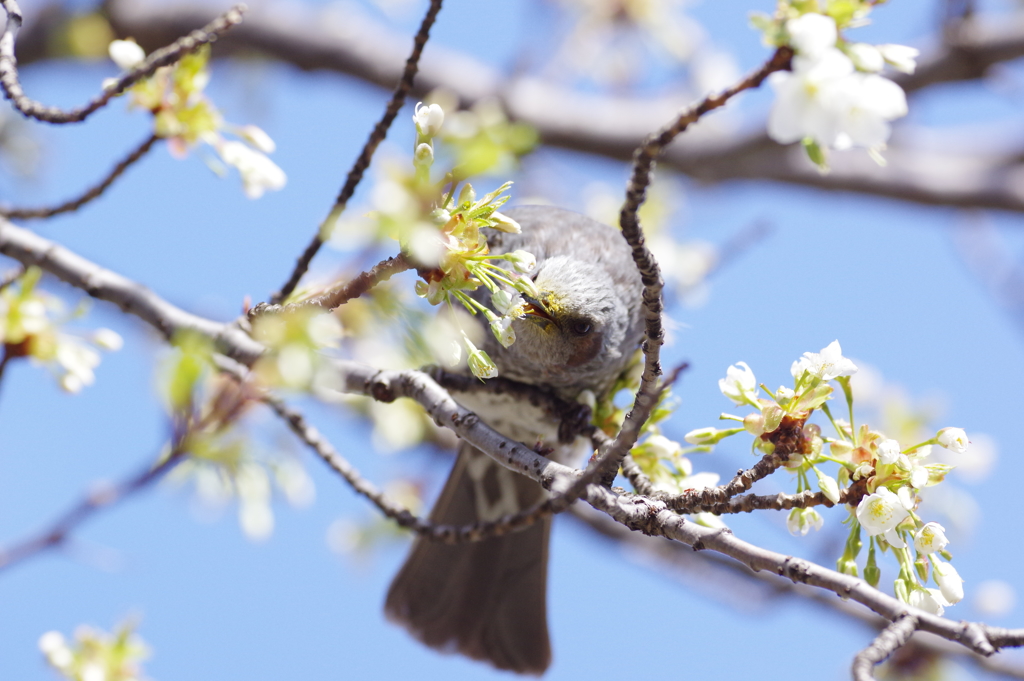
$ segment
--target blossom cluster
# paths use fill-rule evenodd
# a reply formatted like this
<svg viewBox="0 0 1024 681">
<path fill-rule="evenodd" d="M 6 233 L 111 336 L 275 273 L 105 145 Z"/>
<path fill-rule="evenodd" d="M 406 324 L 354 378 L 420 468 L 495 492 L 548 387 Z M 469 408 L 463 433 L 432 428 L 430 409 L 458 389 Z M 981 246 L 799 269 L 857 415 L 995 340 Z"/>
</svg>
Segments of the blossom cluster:
<svg viewBox="0 0 1024 681">
<path fill-rule="evenodd" d="M 202 508 L 221 508 L 234 498 L 238 501 L 238 521 L 247 538 L 256 541 L 268 538 L 274 529 L 274 516 L 271 504 L 275 487 L 290 504 L 300 507 L 312 502 L 315 493 L 312 481 L 296 457 L 276 451 L 265 453 L 237 427 L 256 396 L 257 386 L 243 383 L 213 371 L 213 348 L 209 340 L 195 333 L 184 333 L 174 339 L 174 349 L 163 365 L 161 388 L 174 423 L 178 452 L 188 455 L 168 475 L 172 483 L 192 483 Z M 274 368 L 261 370 L 258 363 L 254 372 L 257 378 L 301 373 L 308 378 L 308 374 L 294 369 L 295 365 L 308 366 L 304 359 L 280 361 L 280 354 L 271 349 L 265 360 Z M 301 333 L 281 334 L 301 345 Z M 287 341 L 276 347 L 289 347 Z M 170 448 L 163 456 L 170 456 Z"/>
<path fill-rule="evenodd" d="M 203 92 L 209 81 L 209 46 L 205 46 L 186 55 L 173 65 L 159 68 L 151 77 L 141 80 L 129 89 L 132 105 L 150 111 L 154 117 L 154 131 L 157 136 L 167 139 L 173 154 L 182 158 L 189 148 L 202 141 L 216 151 L 223 163 L 239 170 L 246 196 L 256 199 L 269 190 L 280 190 L 286 183 L 286 175 L 267 155 L 275 150 L 275 143 L 264 131 L 253 125 L 238 127 L 227 124 L 220 113 Z M 109 55 L 120 69 L 129 70 L 142 63 L 146 56 L 141 47 L 132 40 L 114 40 L 109 47 Z M 230 132 L 239 139 L 225 139 L 224 132 Z"/>
<path fill-rule="evenodd" d="M 752 407 L 754 411 L 744 416 L 725 414 L 720 418 L 737 422 L 742 426 L 729 429 L 703 428 L 687 433 L 686 441 L 711 446 L 725 438 L 745 431 L 754 436 L 753 449 L 767 454 L 778 453 L 797 479 L 796 493 L 818 489 L 830 503 L 847 507 L 850 532 L 837 566 L 841 573 L 859 575 L 857 559 L 863 546 L 862 533 L 868 536 L 869 549 L 862 576 L 875 587 L 881 578 L 876 551 L 892 551 L 899 566 L 894 592 L 905 602 L 937 614 L 963 598 L 962 581 L 950 561 L 944 528 L 940 524 L 923 520 L 918 513 L 921 489 L 941 483 L 953 466 L 930 461 L 931 449 L 936 445 L 962 455 L 970 444 L 964 430 L 952 427 L 939 429 L 932 438 L 907 446 L 864 424 L 855 426 L 850 377 L 858 371 L 856 365 L 844 356 L 837 340 L 817 353 L 807 352 L 792 364 L 793 387 L 781 386 L 774 392 L 758 382 L 751 368 L 743 361 L 731 366 L 719 384 L 721 392 L 736 405 Z M 793 534 L 804 535 L 823 526 L 823 517 L 814 507 L 793 508 L 786 523 Z M 833 416 L 829 404 L 837 386 L 844 392 L 849 420 Z M 835 435 L 823 434 L 821 426 L 807 421 L 816 410 L 826 415 Z M 831 476 L 823 467 L 835 463 L 839 473 Z M 928 588 L 929 576 L 937 588 Z"/>
<path fill-rule="evenodd" d="M 399 240 L 403 250 L 419 264 L 423 279 L 417 283 L 416 293 L 433 305 L 445 304 L 485 316 L 494 337 L 506 348 L 516 340 L 512 321 L 526 314 L 527 304 L 523 294 L 539 299 L 539 292 L 527 274 L 537 265 L 534 256 L 522 250 L 498 255 L 490 253 L 484 228 L 513 234 L 521 231 L 518 223 L 498 210 L 510 198 L 506 193 L 512 183 L 507 182 L 479 198 L 472 185 L 460 179 L 464 168 L 454 167 L 437 180 L 431 175 L 435 159 L 435 143 L 445 123 L 445 113 L 440 105 L 418 103 L 412 116 L 417 132 L 413 161 L 414 173 L 393 172 L 390 178 L 376 187 L 374 200 L 377 210 L 372 214 L 381 231 Z M 467 351 L 469 368 L 479 379 L 497 376 L 496 366 L 486 352 L 478 347 L 464 330 L 455 349 L 456 362 L 460 359 L 463 346 Z M 482 287 L 489 293 L 490 308 L 471 293 Z M 510 267 L 498 266 L 499 259 L 505 261 Z"/>
<path fill-rule="evenodd" d="M 49 631 L 40 637 L 38 646 L 49 664 L 64 678 L 74 681 L 142 681 L 141 662 L 149 656 L 149 648 L 134 631 L 131 623 L 120 626 L 111 634 L 90 627 L 82 626 L 75 630 L 74 641 L 69 641 L 59 631 Z"/>
<path fill-rule="evenodd" d="M 19 277 L 0 289 L 0 341 L 6 361 L 18 358 L 27 358 L 35 364 L 46 367 L 56 378 L 63 389 L 74 394 L 95 381 L 95 369 L 101 360 L 98 350 L 118 351 L 123 345 L 121 337 L 112 330 L 101 328 L 87 334 L 72 334 L 63 327 L 83 310 L 68 313 L 59 299 L 39 289 L 37 285 L 42 273 L 38 267 L 30 267 Z"/>
<path fill-rule="evenodd" d="M 822 170 L 827 169 L 826 150 L 865 147 L 879 163 L 890 134 L 890 122 L 907 114 L 906 93 L 895 83 L 879 73 L 887 66 L 905 73 L 913 73 L 917 49 L 895 44 L 874 45 L 846 41 L 840 34 L 840 30 L 858 24 L 870 10 L 873 3 L 854 2 L 850 3 L 830 3 L 826 13 L 808 12 L 802 13 L 790 6 L 782 7 L 774 20 L 763 16 L 755 23 L 764 31 L 768 41 L 778 45 L 789 45 L 794 51 L 791 70 L 772 74 L 769 80 L 777 96 L 768 120 L 768 135 L 781 144 L 802 141 L 809 156 Z"/>
</svg>

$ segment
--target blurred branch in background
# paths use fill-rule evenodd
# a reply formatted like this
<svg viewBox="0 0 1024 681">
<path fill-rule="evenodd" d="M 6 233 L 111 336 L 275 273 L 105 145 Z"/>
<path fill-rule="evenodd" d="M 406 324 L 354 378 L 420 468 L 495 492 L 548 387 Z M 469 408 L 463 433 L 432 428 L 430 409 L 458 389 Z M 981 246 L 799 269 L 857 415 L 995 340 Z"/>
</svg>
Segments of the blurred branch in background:
<svg viewBox="0 0 1024 681">
<path fill-rule="evenodd" d="M 886 152 L 888 167 L 882 168 L 860 154 L 835 155 L 830 175 L 822 175 L 805 159 L 801 148 L 780 146 L 761 133 L 746 134 L 709 124 L 670 148 L 662 162 L 701 182 L 720 182 L 732 179 L 759 179 L 887 197 L 925 204 L 1000 209 L 1018 212 L 1024 210 L 1024 140 L 1008 147 L 1005 140 L 973 140 L 969 150 L 898 131 Z M 455 94 L 463 108 L 491 98 L 500 101 L 511 118 L 534 126 L 544 143 L 626 161 L 643 138 L 689 102 L 677 95 L 664 97 L 628 97 L 580 92 L 555 81 L 529 75 L 507 76 L 469 55 L 435 45 L 422 59 L 413 93 L 421 97 L 438 87 Z M 246 22 L 218 40 L 217 56 L 268 56 L 305 70 L 326 70 L 345 73 L 389 89 L 400 78 L 409 40 L 361 13 L 294 4 L 284 13 L 257 8 L 250 12 Z M 955 36 L 941 46 L 922 53 L 915 73 L 893 79 L 911 95 L 938 84 L 983 79 L 991 67 L 1024 56 L 1024 19 L 1001 22 L 977 19 L 959 23 Z M 147 51 L 166 44 L 205 21 L 210 10 L 201 3 L 155 3 L 132 0 L 112 0 L 104 5 L 112 27 L 118 36 L 133 36 Z M 19 43 L 19 60 L 22 64 L 52 56 L 44 46 L 71 19 L 64 9 L 49 9 L 35 25 L 28 23 Z"/>
</svg>

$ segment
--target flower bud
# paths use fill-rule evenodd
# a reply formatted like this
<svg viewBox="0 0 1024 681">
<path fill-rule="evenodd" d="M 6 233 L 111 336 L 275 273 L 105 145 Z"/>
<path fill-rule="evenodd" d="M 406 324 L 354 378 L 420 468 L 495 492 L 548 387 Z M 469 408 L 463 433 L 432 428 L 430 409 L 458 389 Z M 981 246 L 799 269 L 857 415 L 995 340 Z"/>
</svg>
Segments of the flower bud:
<svg viewBox="0 0 1024 681">
<path fill-rule="evenodd" d="M 941 616 L 944 611 L 945 599 L 939 591 L 935 589 L 931 589 L 917 588 L 910 592 L 908 600 L 909 605 L 916 607 L 924 611 L 937 616 Z"/>
<path fill-rule="evenodd" d="M 459 192 L 458 204 L 471 204 L 475 202 L 476 198 L 475 191 L 470 183 L 466 183 Z"/>
<path fill-rule="evenodd" d="M 276 145 L 270 136 L 260 128 L 254 125 L 247 125 L 237 130 L 240 137 L 254 148 L 266 154 L 274 153 Z"/>
<path fill-rule="evenodd" d="M 870 585 L 877 588 L 880 581 L 881 571 L 877 565 L 867 565 L 864 570 L 864 580 Z"/>
<path fill-rule="evenodd" d="M 123 340 L 120 335 L 110 329 L 100 328 L 93 333 L 92 340 L 100 348 L 110 351 L 119 351 L 123 346 Z"/>
<path fill-rule="evenodd" d="M 681 454 L 681 446 L 676 442 L 660 434 L 653 434 L 646 439 L 644 444 L 654 456 L 660 459 L 666 459 L 670 460 Z M 712 428 L 704 428 L 687 434 L 686 441 L 692 444 L 703 444 L 698 442 L 694 442 L 690 440 L 690 434 L 705 431 L 716 431 Z"/>
<path fill-rule="evenodd" d="M 858 576 L 858 567 L 855 560 L 847 558 L 842 558 L 837 561 L 837 571 L 843 574 L 854 576 Z"/>
<path fill-rule="evenodd" d="M 719 431 L 711 426 L 690 431 L 684 436 L 684 440 L 689 443 L 695 445 L 701 445 L 714 444 L 720 440 Z"/>
<path fill-rule="evenodd" d="M 936 438 L 939 445 L 947 449 L 959 454 L 965 453 L 969 444 L 969 441 L 964 430 L 960 428 L 948 427 L 938 431 Z"/>
<path fill-rule="evenodd" d="M 496 223 L 490 226 L 499 231 L 507 233 L 517 234 L 521 233 L 521 227 L 518 222 L 507 216 L 499 212 L 496 211 L 491 215 L 491 219 Z"/>
<path fill-rule="evenodd" d="M 420 143 L 416 148 L 413 161 L 416 168 L 428 168 L 432 165 L 434 158 L 433 147 L 428 143 Z"/>
<path fill-rule="evenodd" d="M 764 432 L 769 433 L 774 432 L 781 424 L 785 413 L 780 406 L 774 403 L 770 403 L 762 409 L 762 414 L 764 418 Z"/>
<path fill-rule="evenodd" d="M 847 45 L 847 53 L 859 71 L 875 73 L 882 70 L 885 62 L 882 53 L 875 46 L 864 43 L 855 43 Z"/>
<path fill-rule="evenodd" d="M 525 274 L 530 273 L 536 266 L 536 259 L 534 255 L 524 250 L 517 250 L 506 254 L 502 257 L 511 263 L 516 271 Z"/>
<path fill-rule="evenodd" d="M 760 412 L 752 412 L 744 417 L 743 422 L 743 426 L 745 430 L 755 436 L 759 436 L 764 433 L 765 427 L 765 422 L 763 414 Z"/>
<path fill-rule="evenodd" d="M 837 440 L 829 443 L 832 457 L 841 460 L 849 460 L 851 454 L 854 446 L 849 442 L 845 440 Z"/>
<path fill-rule="evenodd" d="M 827 475 L 818 473 L 818 481 L 819 487 L 823 494 L 834 504 L 838 504 L 840 500 L 840 490 L 835 479 Z"/>
<path fill-rule="evenodd" d="M 883 59 L 897 70 L 909 74 L 913 74 L 916 68 L 916 58 L 919 54 L 918 50 L 911 47 L 895 44 L 884 44 L 876 46 Z"/>
<path fill-rule="evenodd" d="M 964 598 L 963 581 L 956 570 L 951 564 L 938 560 L 933 560 L 933 576 L 940 589 L 943 598 L 950 604 L 955 604 Z"/>
<path fill-rule="evenodd" d="M 108 52 L 110 57 L 121 70 L 127 71 L 133 68 L 145 60 L 145 51 L 133 40 L 113 40 L 108 47 Z"/>
</svg>

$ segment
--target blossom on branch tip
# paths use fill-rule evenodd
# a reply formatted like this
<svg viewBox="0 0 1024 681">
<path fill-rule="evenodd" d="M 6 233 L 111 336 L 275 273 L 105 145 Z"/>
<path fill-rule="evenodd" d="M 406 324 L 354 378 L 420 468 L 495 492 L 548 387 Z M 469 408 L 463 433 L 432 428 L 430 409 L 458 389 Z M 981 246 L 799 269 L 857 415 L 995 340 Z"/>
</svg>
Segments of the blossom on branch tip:
<svg viewBox="0 0 1024 681">
<path fill-rule="evenodd" d="M 725 378 L 718 380 L 719 388 L 723 395 L 739 406 L 747 404 L 756 403 L 757 383 L 755 375 L 746 363 L 741 361 L 729 367 Z"/>
<path fill-rule="evenodd" d="M 122 71 L 126 71 L 130 70 L 144 61 L 146 56 L 144 50 L 133 40 L 113 40 L 108 47 L 108 53 L 110 57 Z"/>
<path fill-rule="evenodd" d="M 805 352 L 802 357 L 791 365 L 791 373 L 798 381 L 805 372 L 826 381 L 841 377 L 850 376 L 857 372 L 857 367 L 852 361 L 842 356 L 841 347 L 837 339 L 824 348 L 818 353 Z"/>
<path fill-rule="evenodd" d="M 437 135 L 443 125 L 444 119 L 444 111 L 437 103 L 426 105 L 421 102 L 415 106 L 414 111 L 413 120 L 420 135 L 427 138 L 431 138 Z"/>
<path fill-rule="evenodd" d="M 902 89 L 895 83 L 877 74 L 857 72 L 853 60 L 834 47 L 829 47 L 812 57 L 799 54 L 793 58 L 792 71 L 774 73 L 768 79 L 776 93 L 776 100 L 769 115 L 768 135 L 782 145 L 808 139 L 820 147 L 844 149 L 856 146 L 878 149 L 884 147 L 890 133 L 889 121 L 907 114 L 906 98 Z M 854 54 L 862 60 L 870 61 L 867 50 L 861 49 Z"/>
</svg>

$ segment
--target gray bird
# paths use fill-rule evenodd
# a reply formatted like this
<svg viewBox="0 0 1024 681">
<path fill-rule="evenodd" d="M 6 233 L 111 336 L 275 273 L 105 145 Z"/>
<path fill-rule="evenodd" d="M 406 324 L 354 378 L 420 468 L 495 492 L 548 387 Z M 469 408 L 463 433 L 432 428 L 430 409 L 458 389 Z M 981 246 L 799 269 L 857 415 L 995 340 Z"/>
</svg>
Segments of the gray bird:
<svg viewBox="0 0 1024 681">
<path fill-rule="evenodd" d="M 526 206 L 506 212 L 522 226 L 520 235 L 487 231 L 492 254 L 526 249 L 538 260 L 530 275 L 542 295 L 526 317 L 512 322 L 517 341 L 505 349 L 487 332 L 485 348 L 504 377 L 549 388 L 562 399 L 573 400 L 585 389 L 599 396 L 608 390 L 631 357 L 644 332 L 640 313 L 642 285 L 628 246 L 618 230 L 579 214 L 548 206 Z M 520 532 L 471 543 L 450 546 L 417 538 L 403 567 L 392 582 L 385 605 L 386 614 L 430 647 L 488 662 L 498 668 L 541 675 L 552 661 L 546 614 L 548 541 L 551 521 L 550 516 Z M 429 517 L 433 523 L 455 525 L 492 520 L 534 505 L 548 494 L 539 484 L 500 465 L 468 443 L 461 443 L 456 463 Z M 556 447 L 552 457 L 572 464 L 588 446 L 580 437 L 575 446 L 557 446 L 557 423 L 535 408 L 502 397 L 477 393 L 455 395 L 458 400 L 503 434 L 531 446 L 539 442 Z"/>
</svg>

